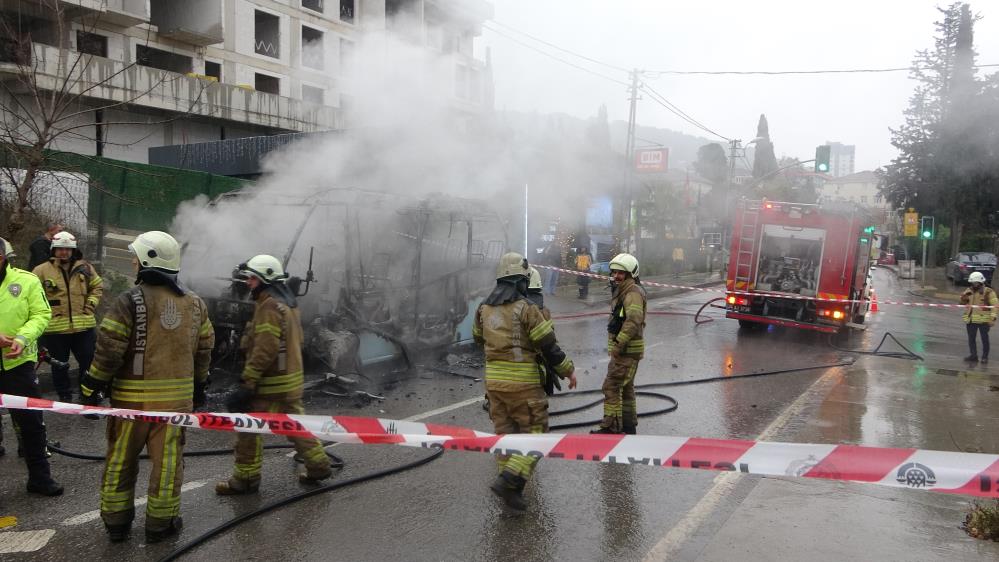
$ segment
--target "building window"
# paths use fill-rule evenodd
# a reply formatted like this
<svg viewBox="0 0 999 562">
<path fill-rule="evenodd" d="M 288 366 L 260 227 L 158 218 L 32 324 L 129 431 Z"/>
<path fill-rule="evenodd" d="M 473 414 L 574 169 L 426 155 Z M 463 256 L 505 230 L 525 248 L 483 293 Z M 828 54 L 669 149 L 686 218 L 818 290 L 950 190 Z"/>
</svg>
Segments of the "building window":
<svg viewBox="0 0 999 562">
<path fill-rule="evenodd" d="M 324 105 L 324 89 L 303 84 L 302 87 L 302 101 L 319 105 Z"/>
<path fill-rule="evenodd" d="M 258 91 L 272 94 L 279 95 L 280 91 L 280 79 L 276 77 L 259 73 L 255 73 L 255 83 L 254 87 Z"/>
<path fill-rule="evenodd" d="M 301 4 L 303 8 L 305 8 L 316 12 L 323 13 L 324 11 L 323 0 L 302 0 Z"/>
<path fill-rule="evenodd" d="M 188 56 L 177 54 L 143 45 L 136 45 L 136 61 L 138 65 L 145 66 L 178 73 L 192 73 L 193 65 L 192 57 Z"/>
<path fill-rule="evenodd" d="M 302 54 L 302 65 L 316 69 L 324 69 L 324 59 L 323 32 L 312 28 L 303 26 L 301 30 Z"/>
<path fill-rule="evenodd" d="M 257 10 L 255 13 L 255 53 L 275 58 L 279 58 L 280 32 L 280 19 L 278 16 Z"/>
<path fill-rule="evenodd" d="M 353 23 L 355 15 L 355 0 L 340 0 L 340 19 L 345 22 L 349 23 Z"/>
<path fill-rule="evenodd" d="M 217 62 L 209 61 L 205 61 L 205 75 L 207 76 L 216 78 L 220 83 L 222 79 L 221 74 L 221 64 Z"/>
<path fill-rule="evenodd" d="M 342 39 L 340 41 L 340 73 L 341 75 L 350 73 L 352 69 L 354 52 L 354 42 Z"/>
<path fill-rule="evenodd" d="M 83 31 L 77 31 L 77 51 L 84 54 L 88 54 L 107 58 L 108 47 L 107 37 L 98 34 L 90 33 Z"/>
</svg>

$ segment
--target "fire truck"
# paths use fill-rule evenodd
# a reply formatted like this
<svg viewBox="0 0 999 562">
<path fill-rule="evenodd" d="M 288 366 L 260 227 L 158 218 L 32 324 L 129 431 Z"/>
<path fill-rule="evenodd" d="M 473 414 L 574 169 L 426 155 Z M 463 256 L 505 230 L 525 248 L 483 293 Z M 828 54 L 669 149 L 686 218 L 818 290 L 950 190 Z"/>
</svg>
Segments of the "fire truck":
<svg viewBox="0 0 999 562">
<path fill-rule="evenodd" d="M 808 204 L 761 200 L 741 200 L 733 216 L 730 261 L 727 271 L 726 317 L 737 319 L 744 329 L 768 324 L 832 333 L 862 328 L 869 305 L 871 252 L 875 218 L 868 210 L 853 204 Z"/>
</svg>

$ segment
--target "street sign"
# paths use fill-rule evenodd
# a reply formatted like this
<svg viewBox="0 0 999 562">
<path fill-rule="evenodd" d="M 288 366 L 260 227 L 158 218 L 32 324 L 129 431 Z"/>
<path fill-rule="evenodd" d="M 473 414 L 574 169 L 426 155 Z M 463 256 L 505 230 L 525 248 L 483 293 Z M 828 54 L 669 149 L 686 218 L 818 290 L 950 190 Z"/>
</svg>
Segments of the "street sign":
<svg viewBox="0 0 999 562">
<path fill-rule="evenodd" d="M 919 218 L 918 213 L 914 212 L 913 209 L 909 209 L 909 212 L 904 213 L 904 231 L 903 235 L 906 237 L 915 237 L 919 235 Z"/>
<path fill-rule="evenodd" d="M 668 169 L 668 162 L 669 148 L 644 148 L 635 150 L 635 171 L 641 173 L 665 173 Z"/>
</svg>

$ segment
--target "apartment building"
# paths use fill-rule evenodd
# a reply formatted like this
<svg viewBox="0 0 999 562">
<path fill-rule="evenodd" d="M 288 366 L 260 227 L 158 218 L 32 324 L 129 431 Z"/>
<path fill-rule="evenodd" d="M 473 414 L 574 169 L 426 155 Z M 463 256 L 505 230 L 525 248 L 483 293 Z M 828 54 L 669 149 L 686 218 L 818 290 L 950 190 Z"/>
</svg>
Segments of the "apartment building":
<svg viewBox="0 0 999 562">
<path fill-rule="evenodd" d="M 855 168 L 855 145 L 848 145 L 838 142 L 826 142 L 830 149 L 830 174 L 834 177 L 842 177 L 854 174 Z"/>
<path fill-rule="evenodd" d="M 6 23 L 0 36 L 0 79 L 12 84 L 27 60 L 35 70 L 40 88 L 59 88 L 66 71 L 78 73 L 73 86 L 83 94 L 73 135 L 62 136 L 53 146 L 62 150 L 146 163 L 149 148 L 284 133 L 308 133 L 342 129 L 351 123 L 351 99 L 356 95 L 349 78 L 352 65 L 364 66 L 365 60 L 356 60 L 358 42 L 370 36 L 393 35 L 436 52 L 451 63 L 454 98 L 450 100 L 456 112 L 477 113 L 491 107 L 492 85 L 488 64 L 474 57 L 474 40 L 481 35 L 481 24 L 492 16 L 492 6 L 483 0 L 63 0 L 0 0 L 0 18 Z M 29 37 L 31 49 L 23 49 L 23 38 Z M 78 57 L 82 64 L 66 65 Z"/>
</svg>

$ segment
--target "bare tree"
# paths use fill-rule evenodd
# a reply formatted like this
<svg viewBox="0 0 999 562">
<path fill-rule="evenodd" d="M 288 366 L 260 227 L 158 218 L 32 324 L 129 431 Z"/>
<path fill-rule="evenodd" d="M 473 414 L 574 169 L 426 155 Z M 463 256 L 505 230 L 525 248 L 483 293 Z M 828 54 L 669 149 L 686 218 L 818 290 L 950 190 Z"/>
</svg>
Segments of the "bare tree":
<svg viewBox="0 0 999 562">
<path fill-rule="evenodd" d="M 82 32 L 78 37 L 85 38 L 98 28 L 99 16 L 89 13 L 83 16 L 67 2 L 56 0 L 15 0 L 0 3 L 0 58 L 0 156 L 4 161 L 0 170 L 15 192 L 8 221 L 9 234 L 16 234 L 24 225 L 25 213 L 31 204 L 31 193 L 40 173 L 50 167 L 58 167 L 58 148 L 61 141 L 85 140 L 94 143 L 99 157 L 102 147 L 107 144 L 107 129 L 112 126 L 156 125 L 185 118 L 199 102 L 205 87 L 203 83 L 187 109 L 160 120 L 108 121 L 103 118 L 108 110 L 125 110 L 173 80 L 184 79 L 183 75 L 162 71 L 157 78 L 137 91 L 121 87 L 123 75 L 138 62 L 118 63 L 108 72 L 94 72 L 92 68 L 105 58 L 85 52 L 79 41 L 75 51 L 71 49 L 70 32 L 75 22 Z"/>
</svg>

